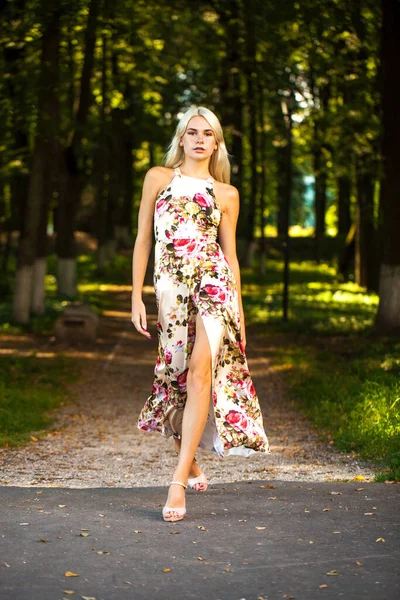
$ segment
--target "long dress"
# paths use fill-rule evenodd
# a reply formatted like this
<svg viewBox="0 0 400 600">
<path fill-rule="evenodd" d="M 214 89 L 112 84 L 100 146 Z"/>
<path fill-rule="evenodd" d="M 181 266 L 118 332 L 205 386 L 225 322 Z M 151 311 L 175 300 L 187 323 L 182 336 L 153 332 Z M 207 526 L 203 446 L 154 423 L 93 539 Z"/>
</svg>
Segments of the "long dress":
<svg viewBox="0 0 400 600">
<path fill-rule="evenodd" d="M 186 380 L 196 334 L 195 321 L 198 311 L 202 319 L 210 346 L 212 361 L 212 382 L 209 411 L 199 447 L 214 451 L 222 458 L 233 454 L 247 456 L 256 452 L 270 452 L 259 403 L 241 344 L 238 293 L 234 275 L 217 240 L 218 228 L 222 213 L 213 190 L 213 177 L 206 180 L 183 175 L 178 167 L 170 184 L 157 195 L 154 214 L 155 254 L 154 283 L 157 309 L 158 356 L 154 371 L 154 380 L 151 393 L 140 413 L 137 425 L 140 430 L 160 432 L 165 438 L 173 434 L 166 417 L 172 407 L 184 408 L 186 400 Z"/>
</svg>

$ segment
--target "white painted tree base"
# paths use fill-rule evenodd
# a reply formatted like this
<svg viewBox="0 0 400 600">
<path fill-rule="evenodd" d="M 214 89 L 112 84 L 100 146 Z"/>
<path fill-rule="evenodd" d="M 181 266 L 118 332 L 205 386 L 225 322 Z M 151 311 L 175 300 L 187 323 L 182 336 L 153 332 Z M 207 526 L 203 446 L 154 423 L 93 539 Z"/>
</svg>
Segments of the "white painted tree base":
<svg viewBox="0 0 400 600">
<path fill-rule="evenodd" d="M 47 261 L 44 257 L 36 260 L 33 267 L 32 288 L 32 310 L 33 314 L 38 315 L 42 315 L 45 311 L 45 279 L 47 271 Z"/>
<path fill-rule="evenodd" d="M 75 258 L 67 259 L 62 258 L 58 258 L 57 267 L 57 290 L 59 295 L 65 296 L 72 298 L 76 296 L 77 292 L 76 274 L 77 268 L 77 263 Z"/>
<path fill-rule="evenodd" d="M 400 265 L 390 265 L 382 264 L 380 272 L 380 282 L 379 291 L 380 301 L 377 315 L 376 324 L 377 329 L 383 333 L 400 333 Z"/>
<path fill-rule="evenodd" d="M 26 324 L 30 321 L 31 297 L 33 273 L 33 266 L 25 266 L 17 269 L 15 277 L 13 304 L 13 315 L 14 319 L 17 323 Z"/>
</svg>

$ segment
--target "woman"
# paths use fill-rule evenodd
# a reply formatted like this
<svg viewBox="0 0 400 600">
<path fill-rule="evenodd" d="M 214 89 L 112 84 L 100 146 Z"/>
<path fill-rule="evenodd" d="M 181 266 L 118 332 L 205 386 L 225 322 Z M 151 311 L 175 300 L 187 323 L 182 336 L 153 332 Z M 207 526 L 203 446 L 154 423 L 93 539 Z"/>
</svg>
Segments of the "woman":
<svg viewBox="0 0 400 600">
<path fill-rule="evenodd" d="M 150 339 L 151 335 L 147 330 L 146 312 L 142 297 L 142 287 L 152 243 L 153 221 L 156 240 L 154 282 L 158 312 L 157 330 L 159 346 L 152 392 L 139 415 L 138 426 L 143 431 L 157 431 L 167 437 L 173 435 L 179 458 L 162 513 L 165 521 L 181 520 L 186 513 L 185 494 L 187 483 L 197 491 L 206 491 L 207 480 L 195 460 L 197 446 L 213 450 L 222 457 L 232 454 L 247 456 L 255 451 L 270 452 L 259 405 L 245 357 L 245 324 L 240 289 L 240 272 L 236 254 L 235 233 L 239 210 L 239 195 L 235 187 L 229 185 L 230 164 L 220 123 L 214 113 L 203 107 L 191 107 L 179 122 L 165 159 L 165 166 L 152 167 L 145 176 L 138 220 L 138 231 L 133 254 L 132 321 L 139 333 Z"/>
</svg>

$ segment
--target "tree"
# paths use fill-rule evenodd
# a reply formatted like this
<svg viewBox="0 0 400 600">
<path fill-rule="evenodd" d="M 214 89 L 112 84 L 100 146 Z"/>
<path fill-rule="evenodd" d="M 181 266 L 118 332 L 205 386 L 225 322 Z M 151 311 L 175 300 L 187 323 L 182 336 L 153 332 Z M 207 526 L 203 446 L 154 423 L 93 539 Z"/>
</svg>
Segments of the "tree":
<svg viewBox="0 0 400 600">
<path fill-rule="evenodd" d="M 400 54 L 400 37 L 398 33 L 400 25 L 400 2 L 396 0 L 382 0 L 381 57 L 381 82 L 383 125 L 383 161 L 384 185 L 382 194 L 383 206 L 383 236 L 384 240 L 383 257 L 380 273 L 379 295 L 380 299 L 376 320 L 376 328 L 380 333 L 393 334 L 400 334 L 400 237 L 399 233 L 400 213 L 400 179 L 398 173 L 398 165 L 400 161 L 400 113 L 398 100 L 400 96 L 400 81 L 396 74 L 398 67 L 398 58 Z"/>
</svg>

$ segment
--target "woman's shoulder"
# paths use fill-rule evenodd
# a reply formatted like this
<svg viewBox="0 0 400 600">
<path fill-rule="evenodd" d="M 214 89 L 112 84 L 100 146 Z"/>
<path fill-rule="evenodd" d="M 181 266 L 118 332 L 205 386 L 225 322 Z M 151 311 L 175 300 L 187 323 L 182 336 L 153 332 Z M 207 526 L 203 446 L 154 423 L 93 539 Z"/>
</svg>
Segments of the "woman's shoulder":
<svg viewBox="0 0 400 600">
<path fill-rule="evenodd" d="M 214 186 L 217 197 L 222 208 L 225 210 L 227 205 L 231 205 L 239 201 L 239 194 L 238 189 L 234 186 L 230 184 L 221 182 L 215 180 Z"/>
<path fill-rule="evenodd" d="M 145 177 L 154 181 L 161 181 L 172 177 L 174 173 L 174 169 L 162 166 L 154 166 L 147 170 Z"/>
</svg>

